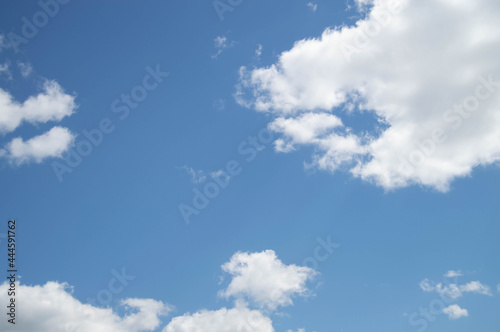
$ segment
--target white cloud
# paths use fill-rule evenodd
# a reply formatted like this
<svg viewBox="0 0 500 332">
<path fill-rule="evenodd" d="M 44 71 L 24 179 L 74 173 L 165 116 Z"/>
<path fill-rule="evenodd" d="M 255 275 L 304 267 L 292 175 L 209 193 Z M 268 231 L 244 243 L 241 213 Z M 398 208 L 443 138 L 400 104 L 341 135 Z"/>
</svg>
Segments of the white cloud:
<svg viewBox="0 0 500 332">
<path fill-rule="evenodd" d="M 236 252 L 229 261 L 222 265 L 222 269 L 233 277 L 226 290 L 220 291 L 220 296 L 241 298 L 245 297 L 254 302 L 260 307 L 265 309 L 274 310 L 279 306 L 287 306 L 293 304 L 292 297 L 297 295 L 300 296 L 307 296 L 309 292 L 306 286 L 306 282 L 312 279 L 318 272 L 308 267 L 303 267 L 295 265 L 285 265 L 278 258 L 273 250 L 266 250 L 266 251 L 255 253 Z"/>
<path fill-rule="evenodd" d="M 491 296 L 492 294 L 491 290 L 489 286 L 485 285 L 478 281 L 474 281 L 464 284 L 460 285 L 453 283 L 446 285 L 441 284 L 443 283 L 432 284 L 428 279 L 424 279 L 420 284 L 421 289 L 426 292 L 430 292 L 435 291 L 441 295 L 445 296 L 452 299 L 456 299 L 463 296 L 466 293 L 474 293 L 478 294 Z"/>
<path fill-rule="evenodd" d="M 447 317 L 452 320 L 458 319 L 462 317 L 467 317 L 468 315 L 468 311 L 465 309 L 463 309 L 459 306 L 455 304 L 453 304 L 443 309 L 443 313 L 444 313 L 449 316 Z"/>
<path fill-rule="evenodd" d="M 42 135 L 36 136 L 26 141 L 19 137 L 14 139 L 6 145 L 5 150 L 0 150 L 0 155 L 7 158 L 16 165 L 32 162 L 40 163 L 45 159 L 51 157 L 60 157 L 73 145 L 75 137 L 67 128 L 56 126 L 51 129 Z"/>
<path fill-rule="evenodd" d="M 32 65 L 30 63 L 26 63 L 18 62 L 18 66 L 21 72 L 21 75 L 26 78 L 27 77 L 32 73 L 33 69 Z"/>
<path fill-rule="evenodd" d="M 161 331 L 166 332 L 274 332 L 272 321 L 263 311 L 249 308 L 249 304 L 242 297 L 246 296 L 258 305 L 271 309 L 281 305 L 291 305 L 293 295 L 306 295 L 307 289 L 304 284 L 317 273 L 313 269 L 291 265 L 284 265 L 271 249 L 260 253 L 237 253 L 221 268 L 232 275 L 232 281 L 222 295 L 236 297 L 234 307 L 230 309 L 224 307 L 217 310 L 203 310 L 174 317 L 170 321 Z M 111 308 L 104 308 L 82 303 L 72 295 L 73 289 L 66 283 L 48 282 L 44 285 L 35 285 L 31 286 L 16 284 L 17 292 L 16 303 L 22 304 L 22 316 L 16 320 L 15 332 L 93 332 L 97 331 L 116 332 L 133 332 L 158 330 L 162 323 L 160 318 L 171 313 L 174 307 L 161 301 L 150 299 L 128 298 L 120 302 L 119 314 Z M 9 303 L 7 292 L 9 284 L 5 282 L 0 285 L 0 303 Z M 0 330 L 14 332 L 7 320 L 0 321 Z M 301 327 L 297 332 L 306 332 Z"/>
<path fill-rule="evenodd" d="M 282 134 L 283 137 L 278 139 L 274 143 L 275 149 L 280 152 L 288 152 L 295 150 L 296 146 L 302 144 L 315 146 L 320 153 L 314 154 L 314 163 L 331 168 L 341 164 L 343 160 L 348 160 L 353 152 L 361 153 L 364 149 L 359 138 L 353 134 L 341 135 L 332 132 L 333 129 L 339 128 L 343 128 L 342 121 L 334 115 L 325 113 L 305 113 L 293 118 L 289 118 L 279 117 L 269 124 L 269 128 L 274 131 Z"/>
<path fill-rule="evenodd" d="M 226 105 L 226 100 L 221 98 L 214 100 L 212 106 L 219 111 L 223 111 L 225 109 Z"/>
<path fill-rule="evenodd" d="M 374 137 L 364 134 L 355 135 L 350 128 L 330 128 L 331 140 L 314 139 L 300 144 L 309 144 L 318 148 L 319 153 L 314 156 L 312 166 L 333 171 L 343 166 L 354 176 L 374 183 L 386 189 L 393 189 L 416 184 L 446 191 L 454 178 L 468 176 L 475 167 L 493 164 L 500 160 L 500 113 L 497 108 L 500 103 L 500 74 L 497 60 L 500 53 L 500 26 L 496 24 L 500 11 L 500 2 L 492 0 L 465 1 L 435 0 L 358 0 L 357 4 L 368 11 L 365 17 L 354 25 L 325 30 L 321 37 L 299 41 L 288 51 L 282 53 L 277 63 L 269 67 L 243 71 L 235 97 L 239 103 L 273 115 L 279 118 L 289 118 L 300 121 L 300 114 L 306 112 L 334 113 L 338 118 L 346 114 L 345 105 L 354 104 L 353 112 L 370 112 L 380 121 L 374 124 L 374 131 L 379 133 Z M 338 145 L 344 145 L 346 138 L 354 148 L 338 158 Z"/>
<path fill-rule="evenodd" d="M 306 4 L 308 5 L 307 6 L 313 11 L 311 12 L 316 12 L 317 8 L 318 5 L 314 3 L 310 2 Z"/>
<path fill-rule="evenodd" d="M 209 177 L 213 179 L 218 178 L 224 181 L 228 180 L 230 176 L 225 172 L 223 170 L 209 171 L 200 170 L 196 170 L 193 168 L 186 165 L 178 168 L 185 170 L 187 174 L 191 177 L 191 182 L 194 184 L 199 184 L 205 182 L 208 178 Z"/>
<path fill-rule="evenodd" d="M 173 318 L 171 322 L 163 329 L 163 332 L 232 332 L 236 331 L 247 332 L 274 332 L 271 319 L 265 316 L 259 310 L 251 310 L 241 303 L 237 303 L 236 307 L 232 309 L 221 308 L 215 311 L 202 310 L 193 314 L 187 314 Z"/>
<path fill-rule="evenodd" d="M 354 0 L 354 1 L 357 6 L 358 11 L 362 11 L 366 10 L 369 6 L 369 5 L 373 4 L 374 0 Z"/>
<path fill-rule="evenodd" d="M 181 169 L 185 170 L 187 174 L 191 177 L 191 181 L 193 184 L 197 184 L 201 183 L 205 182 L 207 177 L 204 170 L 196 170 L 191 167 L 187 166 L 182 166 Z"/>
<path fill-rule="evenodd" d="M 22 104 L 14 100 L 12 96 L 7 92 L 0 88 L 0 133 L 8 133 L 13 131 L 24 122 L 28 122 L 33 124 L 40 123 L 45 123 L 49 121 L 61 121 L 64 117 L 69 116 L 73 113 L 76 107 L 74 96 L 66 94 L 58 83 L 54 81 L 46 81 L 43 87 L 43 92 L 35 96 L 31 96 Z"/>
<path fill-rule="evenodd" d="M 105 309 L 82 303 L 76 299 L 67 291 L 71 289 L 66 283 L 50 282 L 40 286 L 17 285 L 18 290 L 17 299 L 21 305 L 23 316 L 16 319 L 15 329 L 11 330 L 11 324 L 5 319 L 0 319 L 0 330 L 5 331 L 28 332 L 94 332 L 98 331 L 115 332 L 129 332 L 152 331 L 159 327 L 161 323 L 159 316 L 166 315 L 173 309 L 170 305 L 150 299 L 126 299 L 120 304 L 135 311 L 121 317 L 110 308 Z M 8 287 L 7 283 L 2 283 L 0 287 L 0 302 L 8 303 L 7 291 Z"/>
<path fill-rule="evenodd" d="M 444 276 L 444 277 L 449 278 L 455 278 L 463 275 L 461 271 L 459 270 L 451 270 L 447 272 Z"/>
<path fill-rule="evenodd" d="M 216 50 L 216 53 L 213 55 L 212 56 L 213 59 L 217 59 L 222 52 L 226 49 L 232 47 L 234 43 L 233 42 L 229 42 L 228 38 L 224 36 L 217 36 L 214 40 L 214 46 Z"/>
<path fill-rule="evenodd" d="M 7 62 L 3 64 L 0 64 L 0 75 L 4 75 L 10 80 L 12 79 L 12 75 L 9 68 L 9 63 Z"/>
<path fill-rule="evenodd" d="M 256 58 L 260 58 L 260 57 L 262 54 L 263 47 L 260 43 L 259 45 L 258 43 L 257 48 L 255 51 L 255 54 Z"/>
</svg>

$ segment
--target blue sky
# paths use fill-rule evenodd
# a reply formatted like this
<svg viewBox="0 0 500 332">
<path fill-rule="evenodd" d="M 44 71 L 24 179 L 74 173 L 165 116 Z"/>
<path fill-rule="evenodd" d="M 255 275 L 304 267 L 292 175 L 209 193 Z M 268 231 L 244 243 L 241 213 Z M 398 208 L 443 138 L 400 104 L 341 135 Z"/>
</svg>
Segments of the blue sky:
<svg viewBox="0 0 500 332">
<path fill-rule="evenodd" d="M 498 24 L 499 4 L 486 0 L 471 8 L 464 2 L 401 1 L 402 11 L 390 11 L 388 1 L 272 1 L 222 1 L 213 3 L 189 1 L 42 1 L 59 7 L 25 42 L 13 46 L 13 34 L 25 38 L 26 26 L 44 8 L 37 2 L 4 1 L 0 15 L 0 121 L 1 217 L 5 235 L 9 218 L 17 219 L 17 259 L 21 281 L 16 326 L 1 318 L 1 331 L 200 331 L 223 331 L 214 320 L 232 332 L 250 311 L 256 318 L 239 331 L 373 331 L 498 331 L 500 233 L 498 199 L 500 190 L 497 75 L 500 34 Z M 198 191 L 214 197 L 194 203 Z M 367 43 L 356 37 L 358 32 L 367 31 Z M 379 22 L 379 30 L 369 30 L 369 22 Z M 1 237 L 2 254 L 6 256 L 5 237 Z M 425 308 L 436 308 L 433 315 L 424 315 Z M 108 325 L 106 315 L 114 315 L 115 323 Z M 0 299 L 7 304 L 4 283 Z M 126 94 L 138 97 L 127 105 Z M 84 132 L 94 133 L 95 145 Z M 122 283 L 116 275 L 131 276 Z M 401 160 L 412 169 L 406 173 Z M 75 164 L 67 164 L 72 152 Z M 41 310 L 45 300 L 52 304 Z M 225 182 L 223 189 L 214 179 Z"/>
</svg>

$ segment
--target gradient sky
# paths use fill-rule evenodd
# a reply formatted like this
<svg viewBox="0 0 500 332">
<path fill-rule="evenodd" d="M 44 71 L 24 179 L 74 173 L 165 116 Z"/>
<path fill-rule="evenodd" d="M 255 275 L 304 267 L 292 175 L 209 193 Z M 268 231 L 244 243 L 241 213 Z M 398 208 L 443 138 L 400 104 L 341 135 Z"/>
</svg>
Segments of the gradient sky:
<svg viewBox="0 0 500 332">
<path fill-rule="evenodd" d="M 272 111 L 257 112 L 253 102 L 246 106 L 234 96 L 242 82 L 240 67 L 255 70 L 277 64 L 281 53 L 293 49 L 296 41 L 319 37 L 326 28 L 354 24 L 367 14 L 342 1 L 244 1 L 225 12 L 221 20 L 211 1 L 71 1 L 59 7 L 59 11 L 31 38 L 14 50 L 7 37 L 10 32 L 22 35 L 23 17 L 30 19 L 42 8 L 34 1 L 3 1 L 0 12 L 0 35 L 4 36 L 0 59 L 9 69 L 0 72 L 0 88 L 19 103 L 41 92 L 46 80 L 57 82 L 67 96 L 74 96 L 75 112 L 56 123 L 76 134 L 74 150 L 86 134 L 104 124 L 111 132 L 102 134 L 102 141 L 69 172 L 57 175 L 54 162 L 68 164 L 58 156 L 20 162 L 5 155 L 0 160 L 1 233 L 6 234 L 8 218 L 17 219 L 18 261 L 22 285 L 44 285 L 51 280 L 72 285 L 74 299 L 89 304 L 114 276 L 112 271 L 123 271 L 135 277 L 108 302 L 91 305 L 112 308 L 119 316 L 127 314 L 119 301 L 129 298 L 147 298 L 172 304 L 175 310 L 160 318 L 162 323 L 147 331 L 162 331 L 174 317 L 199 311 L 233 307 L 234 299 L 217 295 L 232 278 L 220 268 L 237 252 L 257 253 L 272 249 L 283 264 L 314 267 L 318 273 L 306 283 L 307 294 L 294 294 L 292 304 L 261 312 L 271 319 L 275 331 L 338 332 L 435 331 L 498 331 L 500 300 L 497 287 L 500 283 L 500 207 L 500 177 L 497 152 L 491 151 L 489 163 L 472 161 L 470 172 L 452 176 L 446 191 L 423 178 L 392 188 L 354 175 L 343 163 L 335 170 L 313 164 L 320 147 L 315 143 L 294 141 L 294 151 L 280 153 L 273 142 L 286 136 L 282 131 L 264 131 L 273 121 L 290 115 Z M 468 316 L 453 319 L 441 312 L 431 321 L 421 314 L 421 308 L 428 308 L 440 295 L 420 284 L 427 279 L 432 283 L 464 285 L 476 280 L 491 291 L 465 291 L 452 302 L 467 310 Z M 211 178 L 230 168 L 237 169 L 227 185 L 186 221 L 179 208 L 192 205 L 196 192 L 214 183 Z M 337 105 L 330 108 L 355 132 L 379 133 L 389 124 L 379 123 L 373 112 L 344 112 Z M 51 130 L 55 121 L 22 124 L 14 131 L 2 133 L 2 150 L 17 136 L 25 140 Z M 146 81 L 155 86 L 133 107 L 121 100 L 157 69 L 167 75 Z M 322 240 L 339 245 L 323 259 L 317 260 Z M 6 324 L 2 317 L 1 331 L 25 331 Z M 18 309 L 18 321 L 28 316 L 21 302 Z M 6 256 L 5 238 L 0 237 L 1 256 Z M 253 81 L 248 90 L 265 95 Z M 272 141 L 259 139 L 259 133 L 272 134 Z M 440 27 L 431 26 L 421 30 L 423 35 Z M 33 70 L 25 76 L 21 71 L 26 64 Z M 460 276 L 444 277 L 450 271 L 460 271 Z M 484 0 L 485 5 L 498 9 L 498 4 Z M 498 59 L 498 47 L 490 50 Z M 313 105 L 308 111 L 321 109 Z"/>
</svg>

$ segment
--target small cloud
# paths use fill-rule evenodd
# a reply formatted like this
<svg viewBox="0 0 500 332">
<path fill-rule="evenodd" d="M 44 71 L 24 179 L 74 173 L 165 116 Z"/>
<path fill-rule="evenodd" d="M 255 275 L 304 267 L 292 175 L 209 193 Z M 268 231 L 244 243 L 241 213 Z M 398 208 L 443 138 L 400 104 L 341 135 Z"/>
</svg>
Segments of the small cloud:
<svg viewBox="0 0 500 332">
<path fill-rule="evenodd" d="M 232 279 L 226 290 L 220 290 L 219 295 L 226 298 L 233 297 L 237 299 L 247 298 L 260 307 L 273 311 L 280 307 L 288 306 L 293 304 L 292 298 L 296 296 L 308 297 L 311 294 L 306 284 L 319 273 L 310 267 L 284 264 L 277 256 L 273 250 L 265 250 L 267 251 L 253 253 L 243 252 L 238 252 L 233 255 L 229 261 L 222 265 L 223 271 L 231 275 Z"/>
<path fill-rule="evenodd" d="M 448 271 L 445 275 L 444 273 L 444 277 L 449 278 L 453 278 L 458 277 L 463 275 L 461 271 L 459 270 L 452 270 Z"/>
<path fill-rule="evenodd" d="M 260 57 L 262 53 L 263 46 L 260 44 L 258 44 L 257 49 L 255 51 L 255 56 L 256 58 L 260 58 Z"/>
<path fill-rule="evenodd" d="M 12 79 L 11 71 L 10 73 L 9 67 L 9 63 L 7 62 L 3 64 L 0 64 L 0 75 L 4 75 L 8 77 L 6 78 L 10 80 Z M 1 45 L 0 47 L 1 49 Z"/>
<path fill-rule="evenodd" d="M 199 184 L 204 182 L 208 180 L 209 177 L 213 179 L 216 178 L 221 179 L 221 177 L 224 177 L 226 182 L 228 180 L 229 176 L 227 173 L 222 170 L 211 171 L 197 170 L 196 170 L 191 167 L 184 165 L 186 166 L 179 167 L 179 169 L 181 169 L 185 170 L 187 174 L 191 177 L 191 182 L 194 184 Z"/>
<path fill-rule="evenodd" d="M 453 305 L 451 305 L 443 309 L 443 313 L 447 315 L 450 320 L 454 320 L 458 319 L 462 317 L 467 317 L 468 315 L 468 311 L 465 309 L 463 309 L 459 306 L 455 304 Z"/>
<path fill-rule="evenodd" d="M 345 11 L 350 11 L 352 9 L 352 5 L 350 4 L 350 0 L 346 0 L 346 7 Z"/>
<path fill-rule="evenodd" d="M 467 293 L 473 293 L 483 295 L 492 296 L 491 290 L 489 286 L 485 285 L 478 281 L 472 281 L 468 283 L 460 285 L 453 283 L 444 285 L 440 283 L 435 284 L 430 282 L 428 279 L 424 279 L 420 284 L 420 288 L 426 292 L 430 292 L 434 291 L 443 296 L 443 295 L 448 297 L 452 299 L 456 299 L 461 297 Z"/>
<path fill-rule="evenodd" d="M 40 163 L 45 159 L 51 157 L 56 157 L 60 158 L 74 143 L 75 135 L 70 132 L 67 128 L 56 126 L 44 134 L 34 137 L 26 141 L 19 137 L 14 139 L 6 145 L 6 150 L 0 150 L 0 156 L 9 158 L 9 160 L 17 165 L 33 162 Z"/>
<path fill-rule="evenodd" d="M 232 47 L 234 43 L 229 41 L 227 37 L 223 36 L 217 36 L 214 40 L 214 46 L 216 50 L 216 53 L 213 55 L 212 56 L 213 59 L 217 59 L 220 54 L 226 49 Z"/>
<path fill-rule="evenodd" d="M 33 69 L 32 65 L 29 63 L 25 63 L 19 62 L 17 63 L 19 70 L 20 68 L 21 75 L 26 78 L 27 77 L 32 73 Z"/>
<path fill-rule="evenodd" d="M 316 12 L 317 8 L 318 5 L 314 3 L 310 2 L 306 5 L 313 11 L 311 12 Z"/>
<path fill-rule="evenodd" d="M 220 111 L 224 110 L 225 109 L 225 105 L 226 101 L 224 99 L 220 98 L 216 100 L 215 100 L 212 105 L 214 108 Z"/>
<path fill-rule="evenodd" d="M 190 175 L 192 184 L 196 184 L 203 183 L 206 179 L 207 178 L 205 172 L 201 170 L 196 170 L 191 167 L 185 166 L 183 166 L 179 168 L 182 169 L 186 171 L 188 175 Z"/>
</svg>

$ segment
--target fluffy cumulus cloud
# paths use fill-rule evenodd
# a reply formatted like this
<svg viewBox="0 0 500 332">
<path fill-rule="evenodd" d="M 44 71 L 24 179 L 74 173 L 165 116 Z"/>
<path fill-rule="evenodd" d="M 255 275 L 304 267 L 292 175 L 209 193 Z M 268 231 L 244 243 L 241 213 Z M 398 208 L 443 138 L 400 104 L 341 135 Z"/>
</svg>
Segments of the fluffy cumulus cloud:
<svg viewBox="0 0 500 332">
<path fill-rule="evenodd" d="M 318 272 L 308 267 L 293 265 L 286 265 L 279 260 L 276 254 L 273 250 L 266 250 L 266 251 L 255 253 L 236 252 L 229 261 L 222 266 L 223 271 L 231 275 L 232 279 L 227 288 L 218 294 L 225 297 L 246 298 L 256 304 L 261 308 L 273 310 L 280 306 L 287 306 L 293 304 L 292 297 L 297 295 L 300 296 L 306 296 L 310 293 L 306 285 L 307 281 L 311 280 Z"/>
<path fill-rule="evenodd" d="M 33 161 L 37 163 L 42 162 L 45 158 L 52 157 L 61 157 L 64 152 L 73 144 L 75 137 L 67 128 L 56 126 L 51 129 L 42 135 L 36 136 L 26 141 L 19 137 L 14 139 L 9 143 L 6 146 L 5 150 L 0 150 L 0 156 L 4 156 L 17 165 Z"/>
<path fill-rule="evenodd" d="M 222 265 L 222 270 L 231 275 L 231 280 L 227 288 L 219 292 L 220 296 L 235 298 L 235 307 L 230 309 L 224 308 L 217 310 L 202 310 L 192 314 L 188 313 L 182 316 L 174 317 L 168 325 L 164 328 L 163 332 L 231 332 L 235 331 L 248 332 L 274 332 L 271 319 L 264 314 L 260 309 L 273 310 L 280 306 L 285 306 L 293 304 L 292 299 L 294 295 L 304 296 L 309 293 L 305 283 L 314 277 L 316 273 L 313 269 L 294 265 L 286 265 L 281 262 L 274 251 L 267 250 L 262 252 L 248 253 L 236 252 L 229 261 Z M 255 306 L 259 309 L 250 309 L 251 305 Z M 245 299 L 249 299 L 250 303 L 246 303 Z"/>
<path fill-rule="evenodd" d="M 119 311 L 125 313 L 119 314 L 111 308 L 104 308 L 82 303 L 72 295 L 72 287 L 65 283 L 48 282 L 44 285 L 17 285 L 17 301 L 22 304 L 22 319 L 16 320 L 15 329 L 6 319 L 0 320 L 0 331 L 13 332 L 128 332 L 150 331 L 181 332 L 274 332 L 272 321 L 267 315 L 271 312 L 262 310 L 261 306 L 268 308 L 292 304 L 291 298 L 294 294 L 305 295 L 306 291 L 305 282 L 316 273 L 310 268 L 283 264 L 272 250 L 259 253 L 236 253 L 229 262 L 223 265 L 223 269 L 231 273 L 233 281 L 223 294 L 236 297 L 233 308 L 223 307 L 217 310 L 201 310 L 171 318 L 168 323 L 162 324 L 162 317 L 171 313 L 175 309 L 172 305 L 152 299 L 129 298 L 121 301 Z M 7 282 L 0 285 L 0 303 L 9 303 Z M 253 303 L 248 303 L 241 297 L 244 295 L 251 299 Z M 302 328 L 297 332 L 305 332 Z"/>
<path fill-rule="evenodd" d="M 467 310 L 460 307 L 459 305 L 453 304 L 443 309 L 443 313 L 447 315 L 448 316 L 450 320 L 454 320 L 458 319 L 462 317 L 466 317 L 468 316 L 468 312 Z"/>
<path fill-rule="evenodd" d="M 74 96 L 66 94 L 58 83 L 54 81 L 47 81 L 44 85 L 43 90 L 40 94 L 28 98 L 24 103 L 20 103 L 14 100 L 10 94 L 2 89 L 0 89 L 0 133 L 4 134 L 14 131 L 22 122 L 26 122 L 34 124 L 41 123 L 45 123 L 51 121 L 60 121 L 65 117 L 70 116 L 74 111 L 76 107 L 74 99 Z"/>
<path fill-rule="evenodd" d="M 161 323 L 159 317 L 167 314 L 173 309 L 170 305 L 150 299 L 125 299 L 121 304 L 130 312 L 124 316 L 120 316 L 110 308 L 100 308 L 81 303 L 70 294 L 71 289 L 66 283 L 49 282 L 44 285 L 36 286 L 18 285 L 18 300 L 22 305 L 22 319 L 17 319 L 15 327 L 4 319 L 0 320 L 0 330 L 4 331 L 29 332 L 35 331 L 40 332 L 94 332 L 98 331 L 115 332 L 127 332 L 154 331 Z M 5 283 L 0 286 L 0 302 L 8 303 L 7 291 L 8 285 Z"/>
<path fill-rule="evenodd" d="M 478 281 L 472 281 L 468 283 L 462 285 L 453 283 L 445 285 L 441 283 L 434 284 L 427 279 L 424 279 L 420 284 L 421 289 L 426 292 L 436 292 L 451 299 L 456 299 L 461 297 L 467 293 L 472 293 L 491 296 L 492 292 L 489 286 L 485 285 Z"/>
<path fill-rule="evenodd" d="M 282 53 L 277 63 L 268 67 L 249 70 L 243 68 L 235 97 L 240 104 L 264 112 L 269 112 L 276 118 L 269 126 L 284 135 L 275 143 L 278 151 L 287 152 L 299 145 L 308 145 L 316 149 L 311 164 L 321 169 L 329 170 L 346 169 L 354 176 L 374 183 L 388 190 L 416 184 L 446 191 L 455 178 L 468 176 L 475 167 L 495 164 L 500 158 L 500 74 L 498 63 L 500 52 L 500 26 L 496 23 L 500 13 L 500 2 L 493 0 L 464 1 L 440 0 L 357 0 L 358 8 L 366 13 L 354 26 L 343 26 L 325 30 L 320 37 L 298 41 L 291 49 Z M 375 118 L 372 129 L 359 132 L 354 128 L 336 120 L 353 112 L 358 112 L 360 117 Z M 321 116 L 332 121 L 326 124 L 310 121 Z M 309 135 L 299 135 L 302 131 Z"/>
<path fill-rule="evenodd" d="M 43 87 L 43 91 L 37 95 L 30 97 L 22 103 L 15 100 L 10 93 L 0 88 L 0 134 L 6 134 L 12 132 L 24 123 L 37 124 L 51 122 L 58 122 L 66 117 L 71 116 L 76 108 L 75 97 L 65 93 L 60 85 L 54 81 L 46 81 Z M 3 147 L 0 151 L 0 157 L 6 158 L 15 165 L 31 162 L 35 162 L 39 163 L 46 158 L 53 157 L 59 157 L 72 146 L 75 136 L 66 128 L 56 126 L 48 131 L 40 135 L 25 140 L 20 137 L 14 138 Z M 25 69 L 25 73 L 29 74 Z"/>
<path fill-rule="evenodd" d="M 243 332 L 274 332 L 271 319 L 265 316 L 259 310 L 250 310 L 243 304 L 237 304 L 235 308 L 229 309 L 224 308 L 214 311 L 209 311 L 205 310 L 173 318 L 171 322 L 163 329 L 163 332 L 232 332 L 236 331 Z"/>
</svg>

